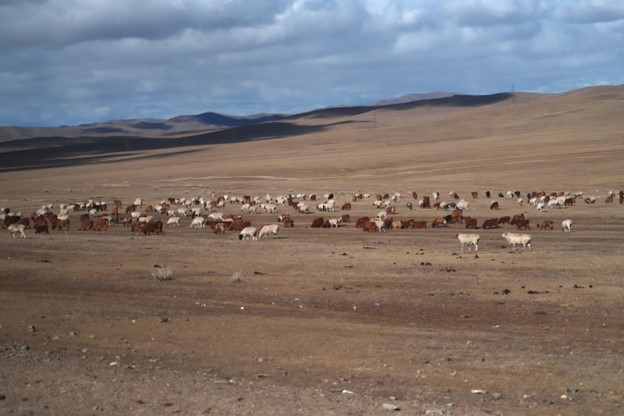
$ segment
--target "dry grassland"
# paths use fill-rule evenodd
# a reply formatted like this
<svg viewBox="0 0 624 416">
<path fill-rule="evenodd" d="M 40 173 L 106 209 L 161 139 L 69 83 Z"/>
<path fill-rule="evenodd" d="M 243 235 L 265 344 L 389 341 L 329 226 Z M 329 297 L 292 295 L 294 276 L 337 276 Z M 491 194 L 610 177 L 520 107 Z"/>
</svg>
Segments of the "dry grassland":
<svg viewBox="0 0 624 416">
<path fill-rule="evenodd" d="M 316 132 L 269 140 L 128 153 L 100 154 L 90 163 L 0 173 L 0 206 L 29 213 L 45 203 L 122 199 L 124 206 L 139 197 L 152 204 L 168 197 L 184 197 L 334 192 L 339 206 L 357 192 L 403 192 L 394 218 L 428 220 L 447 214 L 431 209 L 405 209 L 413 190 L 424 196 L 438 190 L 447 202 L 451 189 L 470 202 L 469 215 L 480 220 L 524 212 L 533 225 L 544 218 L 555 221 L 555 231 L 531 230 L 533 250 L 512 252 L 500 234 L 515 229 L 508 224 L 497 230 L 476 230 L 481 235 L 480 252 L 461 252 L 455 234 L 465 230 L 456 223 L 447 228 L 364 233 L 351 223 L 337 229 L 310 229 L 312 218 L 338 216 L 344 212 L 299 214 L 284 206 L 278 212 L 292 212 L 296 228 L 280 230 L 280 238 L 241 242 L 232 230 L 221 237 L 205 229 L 189 229 L 190 218 L 159 236 L 135 235 L 119 224 L 102 233 L 77 231 L 78 214 L 72 214 L 71 231 L 37 235 L 27 229 L 27 239 L 11 239 L 5 229 L 0 237 L 0 413 L 5 414 L 373 415 L 397 412 L 410 415 L 555 415 L 620 414 L 624 412 L 624 205 L 603 203 L 608 191 L 624 190 L 624 90 L 620 87 L 600 87 L 551 96 L 519 94 L 512 99 L 484 107 L 423 107 L 401 110 L 383 110 L 351 117 L 301 118 L 291 123 L 319 127 Z M 598 202 L 542 212 L 495 195 L 506 190 L 583 192 Z M 378 213 L 369 199 L 354 203 L 351 218 Z M 154 264 L 170 268 L 174 279 L 160 282 L 151 275 Z M 276 221 L 276 214 L 243 215 L 256 226 Z M 563 233 L 558 226 L 565 217 L 573 220 L 572 233 Z M 240 214 L 239 205 L 226 205 L 225 214 Z M 488 208 L 492 198 L 502 207 L 495 213 Z M 489 200 L 483 196 L 485 189 L 496 194 Z"/>
</svg>

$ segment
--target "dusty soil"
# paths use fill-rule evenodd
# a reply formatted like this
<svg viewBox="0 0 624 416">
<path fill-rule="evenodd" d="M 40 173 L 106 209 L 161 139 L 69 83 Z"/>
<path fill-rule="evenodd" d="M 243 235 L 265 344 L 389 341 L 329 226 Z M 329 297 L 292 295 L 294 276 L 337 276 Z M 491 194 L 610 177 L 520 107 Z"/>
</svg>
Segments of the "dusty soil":
<svg viewBox="0 0 624 416">
<path fill-rule="evenodd" d="M 15 415 L 165 415 L 375 415 L 393 413 L 412 415 L 612 415 L 624 413 L 624 206 L 603 203 L 608 191 L 624 189 L 622 130 L 621 93 L 611 102 L 582 93 L 526 103 L 517 101 L 481 109 L 421 109 L 406 113 L 395 111 L 370 115 L 359 116 L 350 124 L 337 119 L 307 120 L 324 124 L 317 133 L 290 138 L 159 151 L 99 154 L 63 159 L 56 168 L 11 170 L 0 172 L 0 206 L 28 214 L 46 203 L 122 199 L 124 207 L 140 196 L 150 205 L 168 197 L 200 197 L 334 192 L 339 206 L 357 192 L 403 192 L 395 219 L 431 220 L 444 214 L 434 209 L 405 209 L 413 190 L 424 196 L 438 189 L 446 202 L 451 189 L 471 203 L 468 214 L 480 220 L 524 212 L 533 225 L 544 218 L 555 221 L 554 231 L 531 230 L 533 250 L 512 252 L 500 234 L 515 227 L 476 231 L 481 235 L 480 252 L 461 252 L 455 234 L 465 229 L 457 223 L 447 228 L 364 233 L 351 223 L 337 229 L 310 229 L 313 217 L 334 217 L 344 212 L 300 214 L 281 206 L 279 212 L 292 212 L 296 228 L 280 230 L 279 238 L 240 242 L 235 231 L 218 236 L 206 229 L 189 229 L 190 218 L 161 235 L 135 235 L 119 224 L 102 233 L 77 231 L 79 213 L 72 213 L 70 231 L 38 235 L 26 229 L 27 239 L 11 238 L 5 229 L 0 236 L 0 414 Z M 523 191 L 571 191 L 596 196 L 598 202 L 542 212 L 495 194 L 516 189 Z M 350 217 L 374 216 L 378 211 L 367 199 L 355 203 Z M 256 226 L 276 221 L 277 214 L 243 215 Z M 162 281 L 151 276 L 155 264 L 169 269 L 174 279 Z M 563 233 L 558 226 L 565 217 L 573 220 L 572 233 Z M 226 205 L 225 214 L 241 215 L 240 205 Z M 491 198 L 500 201 L 500 211 L 489 211 Z M 495 192 L 492 198 L 483 197 L 484 190 Z"/>
<path fill-rule="evenodd" d="M 2 389 L 0 405 L 3 414 L 378 414 L 395 405 L 402 414 L 619 414 L 624 403 L 622 273 L 624 242 L 621 205 L 581 205 L 537 215 L 533 208 L 519 208 L 510 200 L 502 199 L 500 212 L 487 213 L 489 199 L 471 199 L 471 209 L 482 217 L 524 212 L 535 220 L 574 218 L 573 233 L 533 230 L 533 250 L 512 252 L 499 234 L 513 229 L 481 230 L 480 252 L 461 252 L 454 234 L 464 228 L 455 224 L 446 229 L 396 230 L 378 234 L 364 233 L 351 223 L 337 229 L 310 229 L 309 224 L 317 214 L 295 214 L 295 229 L 282 229 L 278 239 L 239 242 L 235 231 L 219 237 L 208 230 L 189 229 L 190 218 L 159 236 L 135 235 L 120 224 L 103 233 L 77 231 L 78 214 L 72 214 L 72 230 L 36 236 L 31 229 L 26 239 L 3 238 L 0 255 L 2 273 L 0 347 Z M 434 210 L 407 211 L 401 202 L 397 218 L 429 219 L 440 214 Z M 174 279 L 160 282 L 151 275 L 154 264 L 170 268 Z M 353 217 L 374 212 L 368 199 L 354 204 Z M 254 226 L 275 221 L 275 215 L 261 214 L 249 217 Z M 237 213 L 240 206 L 231 205 L 224 212 Z M 349 194 L 339 191 L 338 200 L 347 200 Z"/>
</svg>

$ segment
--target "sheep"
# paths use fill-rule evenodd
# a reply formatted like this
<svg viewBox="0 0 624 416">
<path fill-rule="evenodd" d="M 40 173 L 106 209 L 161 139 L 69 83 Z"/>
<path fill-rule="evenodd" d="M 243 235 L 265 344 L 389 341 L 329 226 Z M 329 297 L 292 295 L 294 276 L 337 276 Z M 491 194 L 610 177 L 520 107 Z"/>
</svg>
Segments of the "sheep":
<svg viewBox="0 0 624 416">
<path fill-rule="evenodd" d="M 571 230 L 572 220 L 568 219 L 562 221 L 562 231 L 567 232 L 571 232 Z"/>
<path fill-rule="evenodd" d="M 254 241 L 257 240 L 257 228 L 253 227 L 244 227 L 239 234 L 239 240 L 250 240 Z"/>
<path fill-rule="evenodd" d="M 278 233 L 280 228 L 280 224 L 267 224 L 269 225 L 264 225 L 260 230 L 258 234 L 258 239 L 262 239 L 265 236 L 273 235 L 274 238 L 278 238 Z"/>
<path fill-rule="evenodd" d="M 218 222 L 223 222 L 224 220 L 223 216 L 224 214 L 219 212 L 215 212 L 208 215 L 208 219 Z"/>
<path fill-rule="evenodd" d="M 17 233 L 19 233 L 21 238 L 26 238 L 25 231 L 24 233 L 25 225 L 23 224 L 12 224 L 7 227 L 13 238 L 15 238 Z"/>
<path fill-rule="evenodd" d="M 478 250 L 478 243 L 480 239 L 480 234 L 458 233 L 456 236 L 461 244 L 461 251 L 464 251 L 464 245 L 468 246 L 469 251 L 471 250 L 470 246 L 473 245 L 475 248 L 475 252 L 479 251 Z"/>
<path fill-rule="evenodd" d="M 531 251 L 531 235 L 527 234 L 507 233 L 503 233 L 501 237 L 505 238 L 508 243 L 512 245 L 512 250 L 515 251 L 515 245 L 522 244 L 525 250 L 527 246 Z"/>
<path fill-rule="evenodd" d="M 469 202 L 464 200 L 465 199 L 461 199 L 456 205 L 456 208 L 459 209 L 464 210 L 468 210 L 470 204 Z"/>
<path fill-rule="evenodd" d="M 198 216 L 193 219 L 190 225 L 190 228 L 204 228 L 205 224 L 206 221 L 204 217 Z"/>
<path fill-rule="evenodd" d="M 332 218 L 328 220 L 331 229 L 332 228 L 336 228 L 340 227 L 341 223 L 341 218 Z"/>
<path fill-rule="evenodd" d="M 170 226 L 179 226 L 180 224 L 180 217 L 174 216 L 176 217 L 170 217 L 167 222 L 167 225 Z"/>
</svg>

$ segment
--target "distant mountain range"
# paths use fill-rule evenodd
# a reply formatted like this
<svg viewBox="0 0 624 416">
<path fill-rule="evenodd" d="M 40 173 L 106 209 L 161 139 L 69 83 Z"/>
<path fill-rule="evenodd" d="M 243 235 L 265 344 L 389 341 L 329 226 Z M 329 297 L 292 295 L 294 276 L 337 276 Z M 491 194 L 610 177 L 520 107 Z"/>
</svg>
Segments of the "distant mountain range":
<svg viewBox="0 0 624 416">
<path fill-rule="evenodd" d="M 399 104 L 406 103 L 423 100 L 427 100 L 443 98 L 450 97 L 456 95 L 455 93 L 436 91 L 438 92 L 424 93 L 414 93 L 400 96 L 395 98 L 378 100 L 370 103 L 367 105 L 376 106 L 381 106 Z"/>
<path fill-rule="evenodd" d="M 259 114 L 244 116 L 234 116 L 211 112 L 206 112 L 201 114 L 191 115 L 181 115 L 166 120 L 156 119 L 136 119 L 116 120 L 72 126 L 46 127 L 32 127 L 0 126 L 0 143 L 38 138 L 77 138 L 111 136 L 167 137 L 177 137 L 205 133 L 213 131 L 283 119 L 293 115 L 279 114 Z M 435 92 L 424 94 L 410 94 L 390 99 L 380 100 L 359 107 L 376 107 L 392 105 L 424 100 L 443 98 L 452 96 L 455 94 L 443 92 Z"/>
</svg>

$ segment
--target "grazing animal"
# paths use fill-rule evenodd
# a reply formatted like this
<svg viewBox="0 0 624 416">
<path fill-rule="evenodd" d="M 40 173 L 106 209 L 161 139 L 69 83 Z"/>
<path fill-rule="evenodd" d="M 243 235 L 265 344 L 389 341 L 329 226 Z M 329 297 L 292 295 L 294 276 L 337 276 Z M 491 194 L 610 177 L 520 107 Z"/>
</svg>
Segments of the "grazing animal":
<svg viewBox="0 0 624 416">
<path fill-rule="evenodd" d="M 484 229 L 497 228 L 499 228 L 498 221 L 498 219 L 497 218 L 494 218 L 490 219 L 486 219 L 483 223 L 481 227 Z"/>
<path fill-rule="evenodd" d="M 180 217 L 174 216 L 176 217 L 170 217 L 167 221 L 167 225 L 170 226 L 180 226 Z"/>
<path fill-rule="evenodd" d="M 530 230 L 530 226 L 529 224 L 530 220 L 529 219 L 525 219 L 523 220 L 519 220 L 515 222 L 516 227 L 517 225 L 518 230 L 524 229 L 527 230 L 527 229 Z"/>
<path fill-rule="evenodd" d="M 427 227 L 427 222 L 425 221 L 414 221 L 412 227 L 412 228 L 417 229 L 426 229 Z"/>
<path fill-rule="evenodd" d="M 432 220 L 431 225 L 432 228 L 439 227 L 447 227 L 447 222 L 445 219 L 441 218 L 434 218 L 436 219 Z"/>
<path fill-rule="evenodd" d="M 467 245 L 470 252 L 471 248 L 470 247 L 471 245 L 475 247 L 475 252 L 479 251 L 478 250 L 478 243 L 480 239 L 480 235 L 478 234 L 471 234 L 458 233 L 456 236 L 461 244 L 461 251 L 464 251 L 464 246 Z"/>
<path fill-rule="evenodd" d="M 502 233 L 502 237 L 505 238 L 508 243 L 512 245 L 512 251 L 515 251 L 515 245 L 522 244 L 525 250 L 527 246 L 531 251 L 531 235 L 527 234 L 506 233 Z"/>
<path fill-rule="evenodd" d="M 239 234 L 239 240 L 249 240 L 253 241 L 257 240 L 257 228 L 253 227 L 245 227 Z"/>
<path fill-rule="evenodd" d="M 571 232 L 572 220 L 568 219 L 567 219 L 563 221 L 562 222 L 562 231 L 567 232 Z"/>
<path fill-rule="evenodd" d="M 478 227 L 477 219 L 476 218 L 466 217 L 464 220 L 466 230 L 467 229 L 477 229 Z"/>
<path fill-rule="evenodd" d="M 87 220 L 89 221 L 81 222 L 80 227 L 79 227 L 81 231 L 87 231 L 92 229 L 94 225 L 94 222 L 91 220 Z"/>
<path fill-rule="evenodd" d="M 262 239 L 265 235 L 266 236 L 272 235 L 274 238 L 278 238 L 278 233 L 280 228 L 280 224 L 267 224 L 269 225 L 264 225 L 260 230 L 258 234 L 258 239 Z"/>
<path fill-rule="evenodd" d="M 11 224 L 7 227 L 13 238 L 15 238 L 17 233 L 19 233 L 21 238 L 26 238 L 25 231 L 24 233 L 25 225 L 23 224 Z"/>
<path fill-rule="evenodd" d="M 323 228 L 324 222 L 325 222 L 323 218 L 322 217 L 318 217 L 314 219 L 311 225 L 311 228 Z"/>
<path fill-rule="evenodd" d="M 537 224 L 537 229 L 542 230 L 553 230 L 554 225 L 553 222 L 553 221 L 548 220 L 544 220 Z"/>
<path fill-rule="evenodd" d="M 490 205 L 490 210 L 498 210 L 499 208 L 499 206 L 498 201 L 492 201 Z"/>
<path fill-rule="evenodd" d="M 192 221 L 189 227 L 192 228 L 204 228 L 205 226 L 206 219 L 200 216 L 196 216 Z"/>
</svg>

